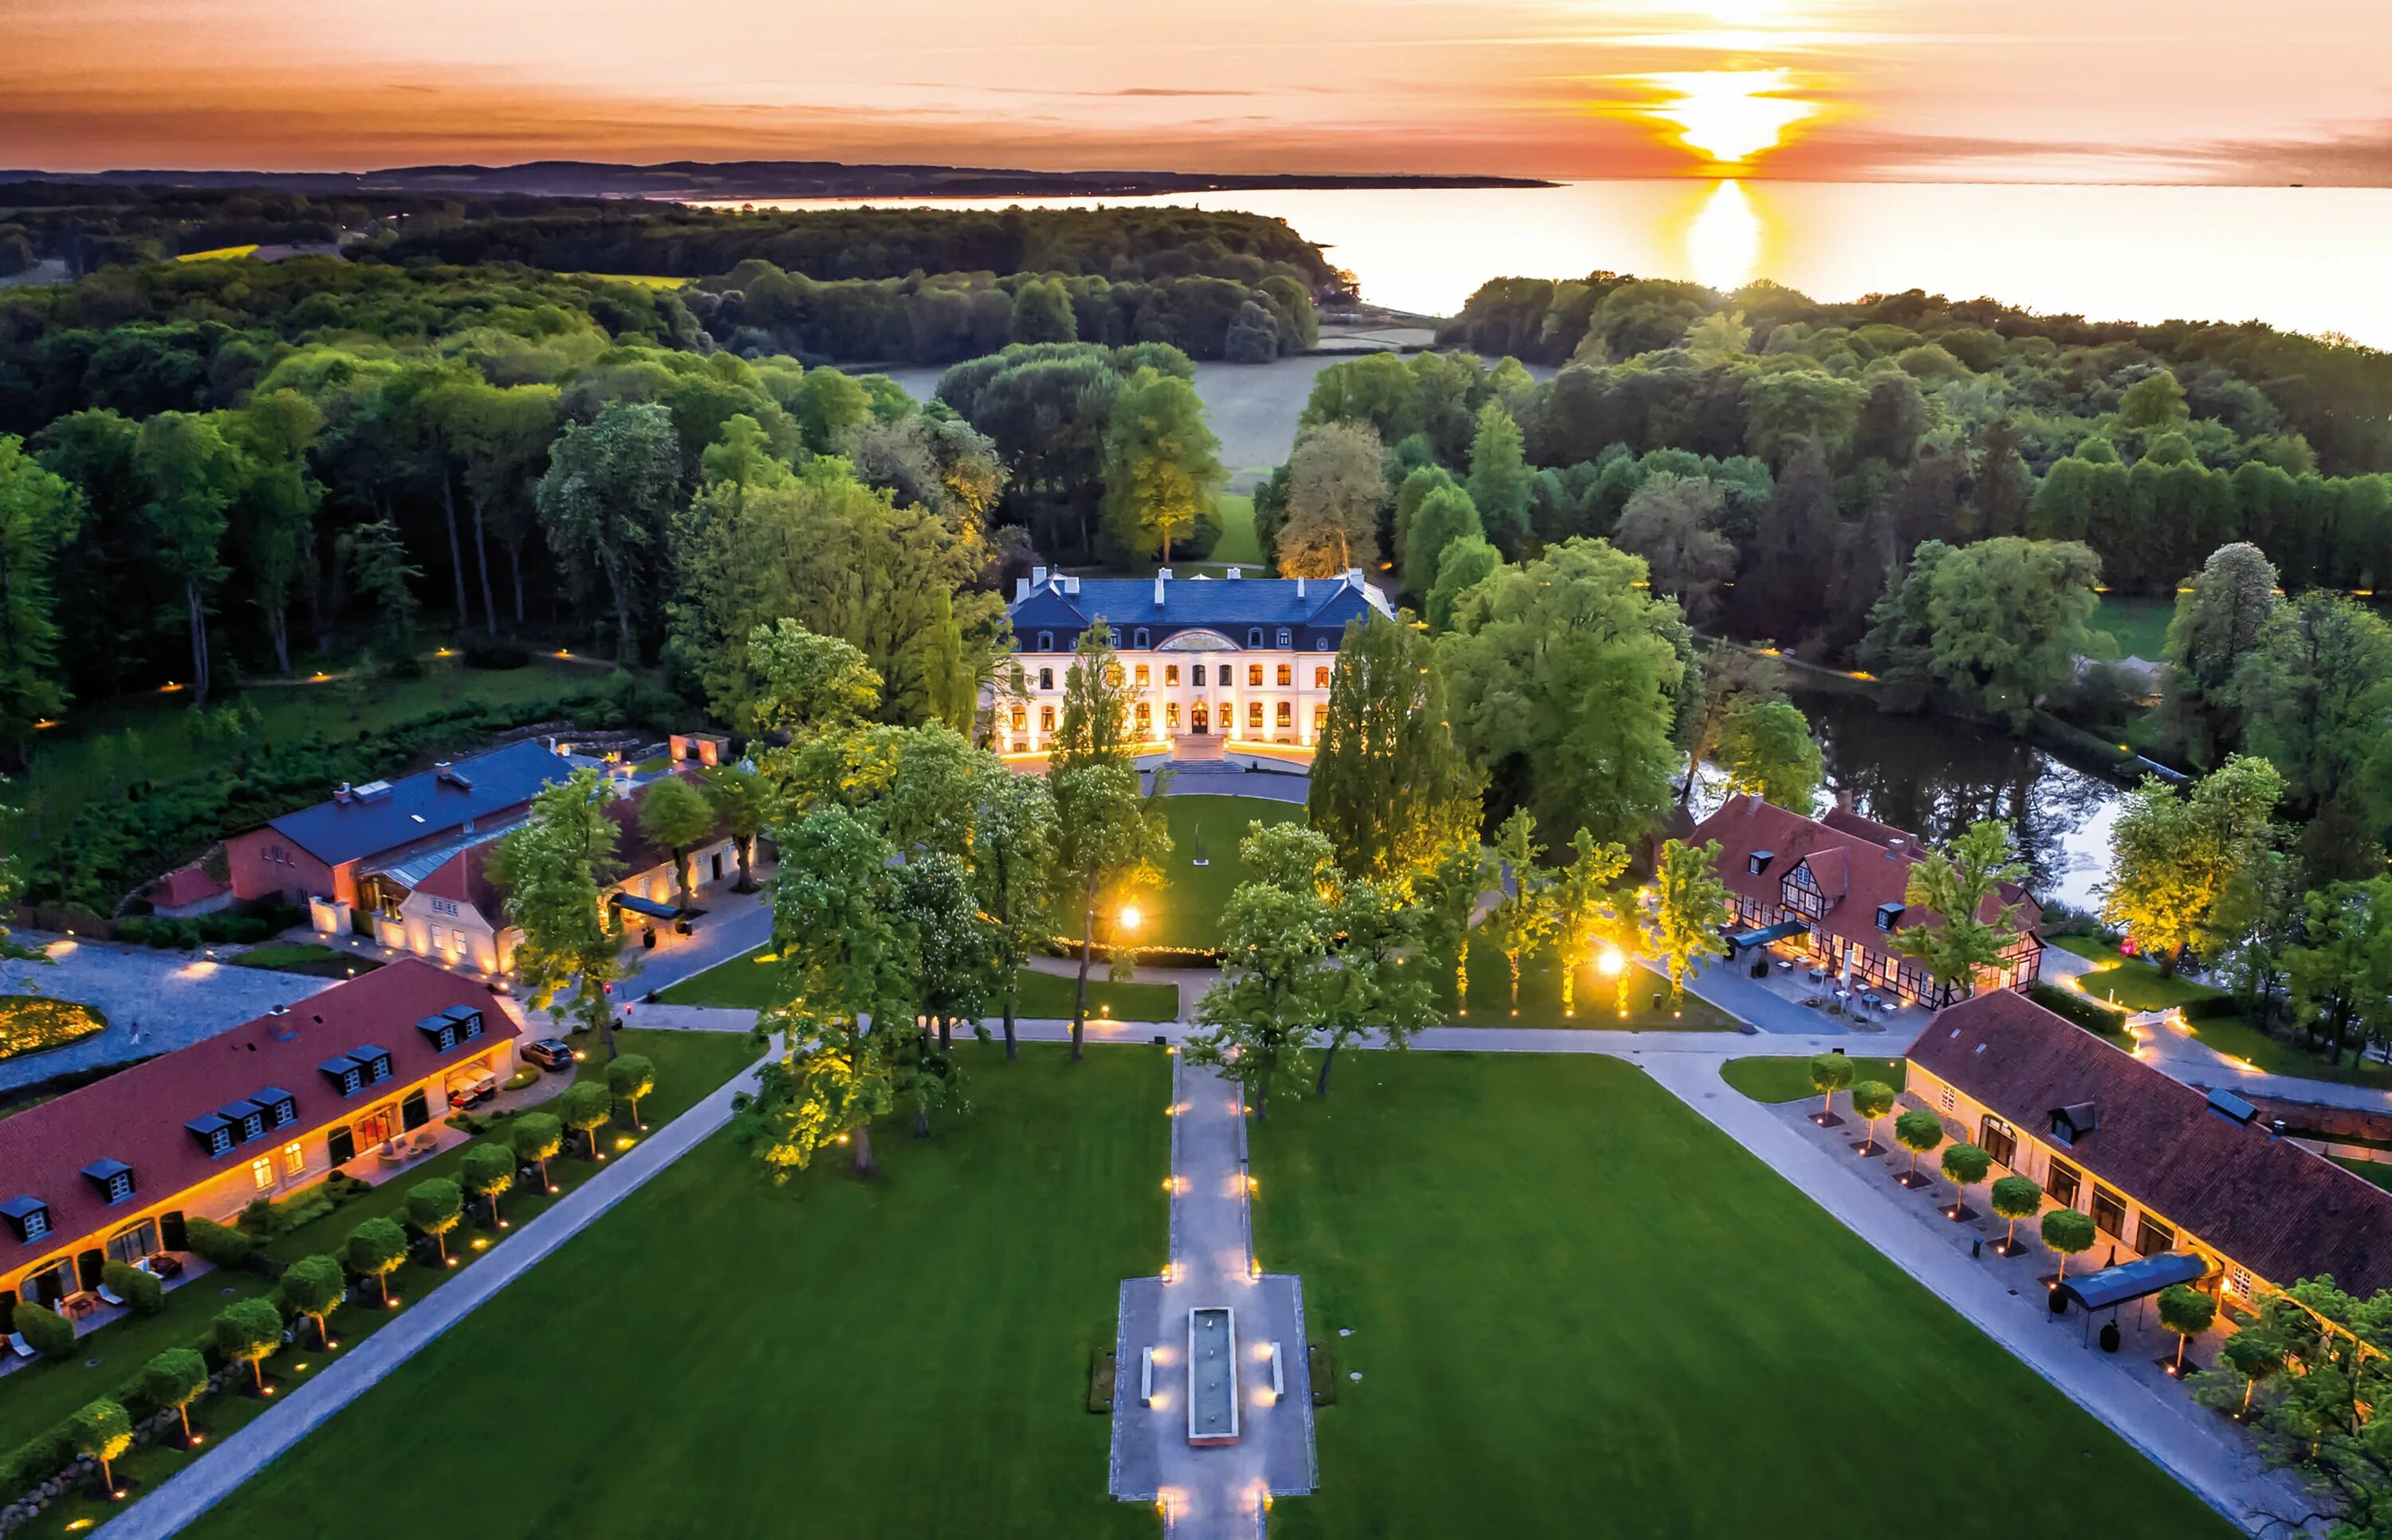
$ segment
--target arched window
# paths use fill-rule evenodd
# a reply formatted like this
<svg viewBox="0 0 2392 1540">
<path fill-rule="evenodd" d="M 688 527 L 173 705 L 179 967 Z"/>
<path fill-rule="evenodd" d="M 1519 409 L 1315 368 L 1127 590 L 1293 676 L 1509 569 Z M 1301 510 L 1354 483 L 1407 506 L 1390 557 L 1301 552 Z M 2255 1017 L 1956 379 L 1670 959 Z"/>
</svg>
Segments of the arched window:
<svg viewBox="0 0 2392 1540">
<path fill-rule="evenodd" d="M 1313 715 L 1313 731 L 1316 742 L 1325 731 L 1329 712 L 1326 705 L 1315 704 Z"/>
<path fill-rule="evenodd" d="M 1042 667 L 1038 673 L 1038 690 L 1050 692 L 1055 688 L 1054 679 L 1054 670 L 1050 667 Z"/>
<path fill-rule="evenodd" d="M 1055 652 L 1053 632 L 1049 630 L 1042 630 L 1038 633 L 1037 651 L 1044 653 Z"/>
<path fill-rule="evenodd" d="M 1316 667 L 1314 671 L 1314 688 L 1319 689 L 1326 689 L 1331 687 L 1331 669 L 1325 666 Z"/>
<path fill-rule="evenodd" d="M 1135 633 L 1135 648 L 1145 649 L 1150 646 L 1150 633 L 1147 628 L 1138 628 Z"/>
<path fill-rule="evenodd" d="M 1056 719 L 1054 707 L 1050 705 L 1042 706 L 1040 716 L 1039 730 L 1042 734 L 1051 734 L 1055 731 Z"/>
<path fill-rule="evenodd" d="M 1165 665 L 1164 671 L 1164 683 L 1166 687 L 1175 687 L 1180 684 L 1180 670 L 1178 665 Z"/>
<path fill-rule="evenodd" d="M 1200 687 L 1206 685 L 1206 666 L 1200 664 L 1191 665 L 1192 676 L 1192 685 Z"/>
<path fill-rule="evenodd" d="M 1257 627 L 1250 628 L 1248 635 L 1248 646 L 1254 648 L 1261 648 L 1264 644 L 1264 633 L 1262 628 Z"/>
<path fill-rule="evenodd" d="M 1263 685 L 1263 666 L 1258 664 L 1248 665 L 1248 687 L 1258 688 Z"/>
<path fill-rule="evenodd" d="M 1149 703 L 1141 701 L 1136 705 L 1136 719 L 1138 731 L 1143 735 L 1150 733 L 1151 730 L 1151 709 Z"/>
<path fill-rule="evenodd" d="M 1278 629 L 1278 647 L 1281 649 L 1287 649 L 1293 646 L 1293 633 L 1291 628 L 1282 627 Z"/>
<path fill-rule="evenodd" d="M 1142 689 L 1149 687 L 1150 680 L 1150 670 L 1148 665 L 1140 664 L 1134 666 L 1134 682 L 1138 688 Z"/>
<path fill-rule="evenodd" d="M 1180 720 L 1180 711 L 1178 702 L 1170 702 L 1165 704 L 1165 720 L 1169 731 L 1176 733 L 1179 730 Z"/>
<path fill-rule="evenodd" d="M 1022 732 L 1027 731 L 1027 711 L 1025 706 L 1017 705 L 1011 708 L 1011 725 L 1014 731 Z"/>
<path fill-rule="evenodd" d="M 1277 703 L 1276 717 L 1276 725 L 1281 729 L 1293 727 L 1293 707 L 1291 703 L 1283 700 Z"/>
<path fill-rule="evenodd" d="M 1276 682 L 1280 688 L 1290 688 L 1293 684 L 1294 672 L 1293 666 L 1289 664 L 1279 664 L 1276 670 Z"/>
<path fill-rule="evenodd" d="M 1125 680 L 1121 666 L 1115 663 L 1108 665 L 1105 670 L 1105 680 L 1108 688 L 1120 689 Z"/>
<path fill-rule="evenodd" d="M 1249 702 L 1248 721 L 1251 730 L 1259 731 L 1264 728 L 1264 705 L 1259 701 Z"/>
</svg>

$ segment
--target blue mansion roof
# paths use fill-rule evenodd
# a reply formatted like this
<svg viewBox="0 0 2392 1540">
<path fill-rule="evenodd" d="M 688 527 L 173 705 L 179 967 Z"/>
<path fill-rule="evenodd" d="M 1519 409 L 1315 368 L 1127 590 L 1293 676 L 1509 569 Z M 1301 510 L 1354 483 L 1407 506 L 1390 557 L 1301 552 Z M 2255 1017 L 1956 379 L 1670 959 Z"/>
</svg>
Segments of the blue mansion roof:
<svg viewBox="0 0 2392 1540">
<path fill-rule="evenodd" d="M 1019 652 L 1071 652 L 1086 628 L 1100 618 L 1112 628 L 1117 648 L 1162 647 L 1176 636 L 1192 632 L 1215 632 L 1233 647 L 1280 648 L 1279 629 L 1292 632 L 1288 645 L 1302 651 L 1334 649 L 1349 621 L 1389 611 L 1385 601 L 1363 583 L 1358 570 L 1343 577 L 1312 579 L 1172 577 L 1166 568 L 1153 579 L 1085 579 L 1050 574 L 1044 568 L 1020 582 L 1008 610 Z M 1052 636 L 1052 647 L 1040 644 L 1042 634 Z"/>
</svg>

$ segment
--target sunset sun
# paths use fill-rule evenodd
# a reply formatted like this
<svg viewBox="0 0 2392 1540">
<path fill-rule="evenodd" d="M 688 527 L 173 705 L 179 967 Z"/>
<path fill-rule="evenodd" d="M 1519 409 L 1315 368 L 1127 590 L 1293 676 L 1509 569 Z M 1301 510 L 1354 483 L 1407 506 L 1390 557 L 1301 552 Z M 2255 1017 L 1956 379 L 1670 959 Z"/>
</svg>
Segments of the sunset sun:
<svg viewBox="0 0 2392 1540">
<path fill-rule="evenodd" d="M 1633 110 L 1636 115 L 1668 127 L 1676 140 L 1720 167 L 1741 167 L 1785 143 L 1791 131 L 1823 113 L 1822 102 L 1795 94 L 1800 87 L 1792 71 L 1774 68 L 1654 72 L 1630 78 L 1653 93 L 1655 99 Z"/>
</svg>

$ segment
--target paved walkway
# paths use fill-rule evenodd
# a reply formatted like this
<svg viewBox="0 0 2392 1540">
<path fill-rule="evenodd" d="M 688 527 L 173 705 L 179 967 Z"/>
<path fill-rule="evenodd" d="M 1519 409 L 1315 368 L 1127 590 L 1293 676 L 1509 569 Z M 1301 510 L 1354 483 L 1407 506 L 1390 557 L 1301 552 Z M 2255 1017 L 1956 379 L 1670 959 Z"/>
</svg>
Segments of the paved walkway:
<svg viewBox="0 0 2392 1540">
<path fill-rule="evenodd" d="M 433 1292 L 294 1391 L 270 1416 L 258 1417 L 97 1532 L 116 1540 L 158 1540 L 175 1534 L 474 1310 L 724 1125 L 731 1117 L 733 1095 L 754 1086 L 753 1071 L 730 1082 L 661 1128 L 520 1230 L 481 1262 Z"/>
<path fill-rule="evenodd" d="M 1996 1258 L 1974 1260 L 1905 1205 L 1912 1196 L 1894 1184 L 1869 1180 L 1879 1165 L 1840 1155 L 1799 1132 L 1776 1108 L 1749 1100 L 1720 1080 L 1717 1059 L 1685 1054 L 1646 1056 L 1647 1073 L 1958 1313 L 2221 1513 L 2249 1530 L 2256 1512 L 2303 1513 L 2310 1508 L 2285 1472 L 2268 1470 L 2221 1418 L 2197 1407 L 2179 1387 L 2155 1389 L 2139 1381 L 2127 1365 L 2081 1344 L 2079 1321 L 2056 1322 L 2015 1294 L 2019 1279 Z"/>
<path fill-rule="evenodd" d="M 121 1063 L 190 1045 L 262 1015 L 274 1005 L 295 1003 L 329 987 L 334 981 L 305 975 L 210 963 L 201 954 L 53 938 L 26 931 L 16 938 L 28 944 L 48 943 L 54 958 L 50 964 L 0 960 L 0 993 L 32 993 L 95 1005 L 110 1018 L 105 1031 L 72 1045 L 0 1062 L 0 1092 L 61 1074 Z"/>
<path fill-rule="evenodd" d="M 1252 1250 L 1249 1174 L 1242 1095 L 1235 1084 L 1175 1056 L 1171 1222 L 1167 1277 L 1129 1278 L 1122 1284 L 1110 1491 L 1118 1498 L 1163 1504 L 1166 1534 L 1177 1540 L 1224 1540 L 1260 1534 L 1264 1495 L 1305 1495 L 1318 1484 L 1300 1279 L 1289 1275 L 1257 1275 Z M 1241 1420 L 1237 1443 L 1199 1447 L 1189 1441 L 1190 1311 L 1225 1305 L 1234 1313 L 1236 1353 L 1229 1366 Z M 1153 1350 L 1153 1399 L 1140 1402 L 1144 1352 Z M 1283 1400 L 1271 1393 L 1271 1347 L 1280 1346 Z"/>
</svg>

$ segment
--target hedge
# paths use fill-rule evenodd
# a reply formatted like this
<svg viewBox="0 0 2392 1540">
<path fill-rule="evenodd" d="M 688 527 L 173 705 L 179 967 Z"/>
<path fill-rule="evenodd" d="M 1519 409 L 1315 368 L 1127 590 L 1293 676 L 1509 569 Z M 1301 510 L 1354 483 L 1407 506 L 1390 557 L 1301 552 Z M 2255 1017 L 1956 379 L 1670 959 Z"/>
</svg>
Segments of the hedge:
<svg viewBox="0 0 2392 1540">
<path fill-rule="evenodd" d="M 2025 992 L 2034 1003 L 2105 1039 L 2115 1040 L 2125 1036 L 2125 1019 L 2074 992 L 2038 981 L 2029 986 Z"/>
</svg>

